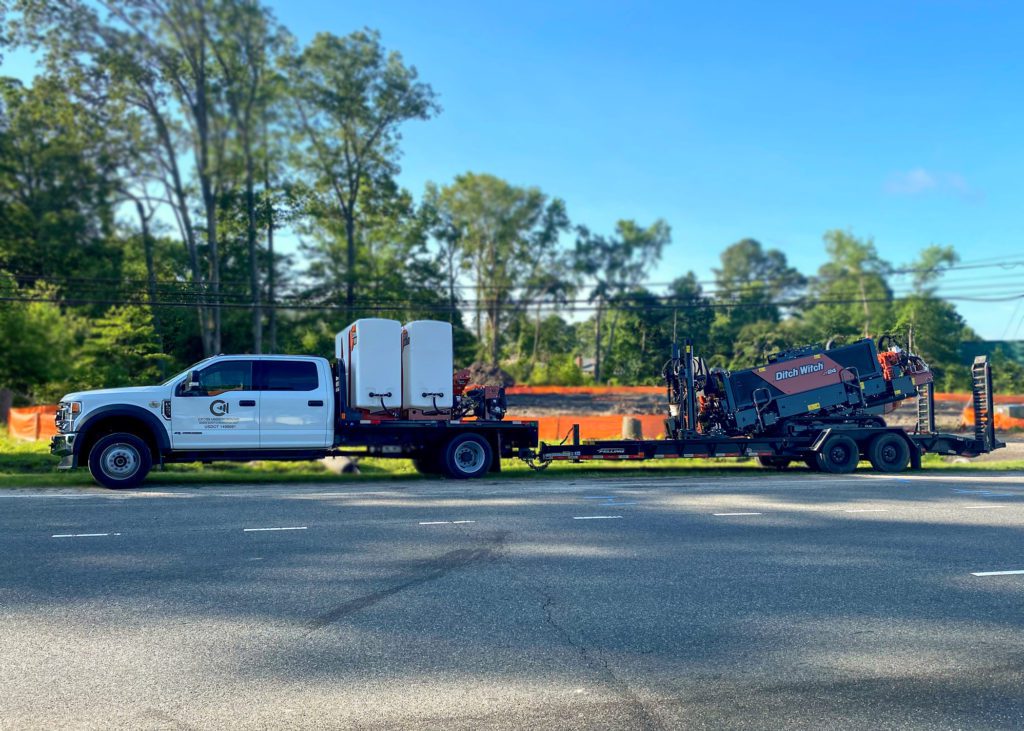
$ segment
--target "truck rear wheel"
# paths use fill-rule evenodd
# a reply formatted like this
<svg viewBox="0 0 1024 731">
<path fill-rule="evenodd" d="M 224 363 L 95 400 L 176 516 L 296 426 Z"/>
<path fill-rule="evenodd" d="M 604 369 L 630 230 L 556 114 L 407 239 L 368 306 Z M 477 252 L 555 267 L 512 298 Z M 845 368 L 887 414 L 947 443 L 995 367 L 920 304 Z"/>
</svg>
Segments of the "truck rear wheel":
<svg viewBox="0 0 1024 731">
<path fill-rule="evenodd" d="M 142 484 L 152 467 L 152 455 L 148 445 L 137 435 L 129 433 L 115 433 L 100 438 L 93 446 L 89 453 L 88 461 L 90 473 L 95 481 L 105 487 L 113 489 L 133 488 Z"/>
<path fill-rule="evenodd" d="M 487 473 L 491 467 L 494 456 L 491 446 L 483 437 L 471 433 L 457 436 L 450 440 L 445 447 L 441 456 L 442 473 L 451 479 L 466 479 L 479 477 Z"/>
<path fill-rule="evenodd" d="M 879 434 L 871 441 L 867 453 L 868 459 L 876 471 L 893 473 L 903 471 L 907 468 L 910 458 L 910 450 L 905 440 L 896 434 L 890 433 Z"/>
<path fill-rule="evenodd" d="M 856 468 L 859 461 L 859 449 L 856 443 L 851 437 L 841 434 L 833 434 L 824 443 L 815 455 L 815 462 L 821 471 L 836 474 L 844 474 L 853 472 Z"/>
</svg>

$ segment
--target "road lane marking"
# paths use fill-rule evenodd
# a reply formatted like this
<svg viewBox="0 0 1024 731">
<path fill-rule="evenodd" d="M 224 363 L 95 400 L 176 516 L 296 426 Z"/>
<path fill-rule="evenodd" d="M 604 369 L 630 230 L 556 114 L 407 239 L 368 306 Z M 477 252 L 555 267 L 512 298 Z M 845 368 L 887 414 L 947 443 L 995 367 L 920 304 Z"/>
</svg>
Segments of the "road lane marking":
<svg viewBox="0 0 1024 731">
<path fill-rule="evenodd" d="M 764 514 L 760 512 L 728 512 L 726 513 L 715 513 L 712 515 L 721 517 L 724 516 L 743 516 L 760 515 Z"/>
<path fill-rule="evenodd" d="M 843 512 L 852 513 L 880 512 L 888 512 L 888 509 L 848 509 Z"/>
<path fill-rule="evenodd" d="M 596 516 L 574 516 L 572 520 L 591 520 L 614 519 L 620 519 L 624 516 L 618 515 L 600 515 Z"/>
<path fill-rule="evenodd" d="M 465 524 L 474 523 L 477 521 L 471 520 L 458 520 L 456 521 L 452 521 L 452 524 Z"/>
<path fill-rule="evenodd" d="M 430 521 L 426 522 L 420 522 L 419 525 L 436 525 L 451 524 L 451 521 Z"/>
<path fill-rule="evenodd" d="M 961 506 L 965 509 L 989 509 L 1006 508 L 1011 506 L 1003 505 L 976 505 L 974 506 Z"/>
<path fill-rule="evenodd" d="M 253 532 L 276 531 L 306 530 L 307 526 L 303 526 L 299 527 L 277 527 L 255 528 L 247 528 L 243 529 L 243 532 Z"/>
<path fill-rule="evenodd" d="M 972 572 L 972 575 L 980 577 L 988 576 L 1017 575 L 1024 574 L 1024 570 L 1008 570 L 1006 571 L 975 572 Z"/>
<path fill-rule="evenodd" d="M 95 537 L 120 536 L 122 533 L 82 533 L 80 534 L 56 534 L 52 535 L 52 538 L 62 538 L 85 537 Z"/>
</svg>

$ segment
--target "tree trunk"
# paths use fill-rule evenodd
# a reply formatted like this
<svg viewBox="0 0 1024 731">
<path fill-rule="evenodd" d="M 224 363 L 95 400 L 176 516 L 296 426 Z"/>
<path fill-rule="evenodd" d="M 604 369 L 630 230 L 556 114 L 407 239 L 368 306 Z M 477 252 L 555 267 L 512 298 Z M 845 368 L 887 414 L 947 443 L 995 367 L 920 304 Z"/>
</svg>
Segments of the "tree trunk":
<svg viewBox="0 0 1024 731">
<path fill-rule="evenodd" d="M 256 220 L 254 182 L 254 165 L 247 120 L 242 135 L 245 159 L 246 177 L 245 184 L 246 190 L 247 236 L 250 276 L 250 286 L 252 301 L 252 320 L 253 352 L 257 354 L 262 353 L 262 322 L 261 299 L 256 242 Z"/>
<path fill-rule="evenodd" d="M 344 212 L 346 239 L 346 294 L 345 298 L 347 317 L 350 321 L 354 315 L 355 303 L 355 294 L 356 274 L 355 270 L 356 260 L 356 245 L 354 231 L 354 216 L 352 211 L 350 207 Z"/>
<path fill-rule="evenodd" d="M 268 315 L 268 331 L 269 353 L 277 353 L 277 314 L 275 304 L 276 265 L 274 257 L 274 214 L 270 175 L 269 135 L 267 125 L 264 120 L 263 134 L 264 140 L 264 193 L 266 197 L 267 215 L 266 233 L 267 239 L 267 263 Z"/>
<path fill-rule="evenodd" d="M 595 384 L 600 384 L 601 380 L 601 329 L 603 310 L 603 302 L 599 299 L 597 309 L 595 315 L 595 349 L 594 372 L 594 380 Z"/>
<path fill-rule="evenodd" d="M 498 300 L 496 296 L 492 301 L 489 316 L 491 327 L 491 365 L 498 366 L 500 357 L 499 324 L 500 312 Z"/>
<path fill-rule="evenodd" d="M 148 220 L 143 203 L 138 198 L 133 198 L 140 224 L 147 276 L 148 301 L 150 306 L 154 332 L 160 343 L 160 352 L 165 352 L 157 306 L 156 278 L 153 247 L 148 225 Z M 159 360 L 159 370 L 162 379 L 166 374 L 166 362 L 163 358 Z"/>
<path fill-rule="evenodd" d="M 863 276 L 859 276 L 859 287 L 862 300 L 865 318 L 864 327 L 864 337 L 866 338 L 870 337 L 869 328 L 870 330 L 870 316 Z"/>
<path fill-rule="evenodd" d="M 189 199 L 185 191 L 177 158 L 169 128 L 166 122 L 155 106 L 147 106 L 146 109 L 154 123 L 166 159 L 165 164 L 171 178 L 168 182 L 168 193 L 181 225 L 183 239 L 188 255 L 190 271 L 194 285 L 198 287 L 196 312 L 205 356 L 214 355 L 213 343 L 205 306 L 205 283 L 200 265 L 197 244 L 189 206 Z"/>
<path fill-rule="evenodd" d="M 199 4 L 199 31 L 203 36 L 199 43 L 197 63 L 194 68 L 195 78 L 195 99 L 193 110 L 197 143 L 197 163 L 202 198 L 205 211 L 207 240 L 209 251 L 209 275 L 210 293 L 213 299 L 212 308 L 211 347 L 213 353 L 221 353 L 220 267 L 217 226 L 217 201 L 213 190 L 212 171 L 210 165 L 210 140 L 208 94 L 206 74 L 206 29 L 205 4 Z"/>
<path fill-rule="evenodd" d="M 607 345 L 606 352 L 607 353 L 606 364 L 611 362 L 615 341 L 617 322 L 619 315 L 617 308 L 614 312 L 611 324 L 609 341 Z"/>
<path fill-rule="evenodd" d="M 454 266 L 454 248 L 452 245 L 446 253 L 448 266 L 449 308 L 450 306 L 449 317 L 449 322 L 454 325 L 454 321 L 456 308 L 455 281 L 456 278 Z"/>
<path fill-rule="evenodd" d="M 10 389 L 4 388 L 0 388 L 0 424 L 8 424 L 9 420 L 9 412 L 13 404 L 14 393 Z"/>
<path fill-rule="evenodd" d="M 538 301 L 536 308 L 536 313 L 534 334 L 531 360 L 535 363 L 537 359 L 539 346 L 539 341 L 541 329 L 541 305 Z"/>
</svg>

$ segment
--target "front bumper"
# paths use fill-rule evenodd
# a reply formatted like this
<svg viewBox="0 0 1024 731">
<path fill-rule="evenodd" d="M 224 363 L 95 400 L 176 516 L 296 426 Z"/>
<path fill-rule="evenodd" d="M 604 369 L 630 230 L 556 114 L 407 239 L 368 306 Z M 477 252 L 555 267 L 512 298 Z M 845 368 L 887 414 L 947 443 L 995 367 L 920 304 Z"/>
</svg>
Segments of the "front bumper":
<svg viewBox="0 0 1024 731">
<path fill-rule="evenodd" d="M 71 469 L 77 467 L 75 455 L 74 445 L 76 434 L 59 434 L 51 438 L 51 454 L 62 457 L 57 469 Z"/>
</svg>

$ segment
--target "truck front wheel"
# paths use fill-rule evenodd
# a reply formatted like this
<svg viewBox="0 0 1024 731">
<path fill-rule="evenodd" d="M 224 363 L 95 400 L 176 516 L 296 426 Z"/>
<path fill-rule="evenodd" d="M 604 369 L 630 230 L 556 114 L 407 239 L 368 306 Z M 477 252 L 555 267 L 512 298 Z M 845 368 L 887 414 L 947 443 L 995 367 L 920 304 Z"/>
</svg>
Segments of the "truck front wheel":
<svg viewBox="0 0 1024 731">
<path fill-rule="evenodd" d="M 115 433 L 101 438 L 95 443 L 89 453 L 88 463 L 90 472 L 95 481 L 105 487 L 113 489 L 131 488 L 142 484 L 152 467 L 152 456 L 148 445 L 137 435 L 129 433 Z"/>
<path fill-rule="evenodd" d="M 455 437 L 445 446 L 441 460 L 442 470 L 447 477 L 457 479 L 466 479 L 478 477 L 487 473 L 491 466 L 494 457 L 491 445 L 482 437 L 476 434 L 464 434 Z"/>
</svg>

